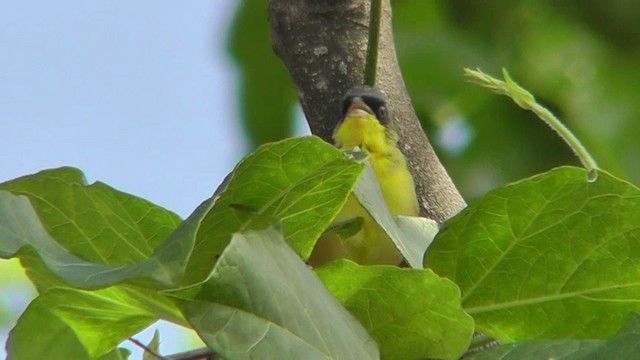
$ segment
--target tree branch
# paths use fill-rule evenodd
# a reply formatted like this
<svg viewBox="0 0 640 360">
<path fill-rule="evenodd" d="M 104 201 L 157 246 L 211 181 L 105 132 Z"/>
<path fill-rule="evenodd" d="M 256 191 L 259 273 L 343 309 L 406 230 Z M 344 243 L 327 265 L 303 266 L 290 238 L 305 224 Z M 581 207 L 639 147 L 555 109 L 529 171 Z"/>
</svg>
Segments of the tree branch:
<svg viewBox="0 0 640 360">
<path fill-rule="evenodd" d="M 350 87 L 363 84 L 363 80 L 368 33 L 370 0 L 321 0 L 311 1 L 289 0 L 269 0 L 269 12 L 273 49 L 288 68 L 298 92 L 301 104 L 312 132 L 330 142 L 333 130 L 340 118 L 340 99 Z M 400 148 L 407 158 L 415 183 L 422 215 L 441 223 L 461 210 L 466 204 L 438 159 L 422 129 L 405 87 L 396 56 L 391 24 L 391 8 L 389 0 L 383 0 L 377 85 L 386 96 L 389 109 L 400 138 Z"/>
</svg>

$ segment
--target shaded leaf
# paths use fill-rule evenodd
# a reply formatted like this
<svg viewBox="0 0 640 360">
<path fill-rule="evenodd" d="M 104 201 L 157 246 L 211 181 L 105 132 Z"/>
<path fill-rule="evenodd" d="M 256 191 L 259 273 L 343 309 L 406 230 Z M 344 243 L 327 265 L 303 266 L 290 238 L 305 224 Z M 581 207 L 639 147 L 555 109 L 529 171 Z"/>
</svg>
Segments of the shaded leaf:
<svg viewBox="0 0 640 360">
<path fill-rule="evenodd" d="M 353 191 L 359 202 L 375 220 L 389 236 L 412 268 L 423 268 L 423 258 L 426 250 L 437 232 L 438 228 L 437 223 L 432 220 L 424 218 L 417 218 L 410 220 L 412 218 L 405 216 L 401 218 L 392 215 L 389 210 L 383 196 L 376 176 L 369 162 L 365 161 L 365 170 L 361 177 L 359 178 Z"/>
<path fill-rule="evenodd" d="M 265 359 L 299 358 L 310 359 L 369 359 L 378 358 L 376 346 L 359 323 L 330 295 L 320 281 L 284 241 L 281 231 L 274 227 L 265 230 L 236 233 L 216 265 L 211 277 L 193 300 L 182 301 L 181 305 L 187 318 L 208 346 L 225 358 L 242 359 L 260 358 Z"/>
<path fill-rule="evenodd" d="M 378 344 L 383 359 L 407 359 L 438 358 L 457 359 L 468 347 L 474 328 L 473 319 L 462 310 L 460 300 L 460 291 L 454 283 L 447 279 L 438 276 L 429 270 L 405 269 L 389 266 L 362 266 L 347 260 L 337 260 L 315 270 L 332 294 L 361 322 Z"/>
<path fill-rule="evenodd" d="M 308 257 L 319 236 L 331 222 L 342 207 L 362 169 L 362 165 L 348 159 L 339 151 L 319 138 L 312 136 L 284 140 L 280 142 L 265 144 L 238 164 L 225 190 L 216 198 L 215 203 L 203 221 L 197 236 L 193 254 L 189 260 L 184 284 L 193 284 L 201 281 L 208 277 L 217 259 L 228 243 L 233 232 L 240 232 L 254 227 L 256 222 L 263 224 L 263 216 L 281 219 L 286 240 L 304 259 Z M 253 210 L 252 216 L 246 216 L 236 210 L 238 206 Z"/>
<path fill-rule="evenodd" d="M 364 220 L 362 217 L 355 217 L 357 218 L 352 218 L 332 223 L 327 230 L 324 232 L 334 234 L 339 237 L 340 241 L 344 242 L 352 236 L 358 233 L 362 228 Z"/>
<path fill-rule="evenodd" d="M 483 352 L 469 358 L 471 360 L 525 360 L 552 359 L 575 360 L 605 359 L 628 360 L 636 360 L 640 351 L 640 317 L 637 313 L 631 315 L 629 319 L 616 335 L 607 341 L 595 340 L 535 340 L 504 345 L 492 350 Z"/>
<path fill-rule="evenodd" d="M 396 223 L 401 232 L 404 236 L 404 241 L 409 243 L 409 248 L 414 250 L 417 254 L 422 253 L 422 256 L 435 237 L 439 229 L 438 223 L 428 218 L 420 217 L 397 215 L 399 216 L 394 216 Z"/>
<path fill-rule="evenodd" d="M 640 189 L 602 171 L 595 182 L 588 182 L 586 172 L 582 169 L 563 167 L 496 190 L 472 204 L 444 226 L 429 250 L 426 263 L 438 274 L 453 280 L 461 287 L 463 307 L 475 320 L 479 330 L 504 342 L 537 338 L 605 338 L 613 334 L 631 311 L 640 309 Z"/>
<path fill-rule="evenodd" d="M 521 342 L 504 345 L 488 351 L 481 352 L 469 358 L 471 360 L 528 360 L 551 359 L 573 360 L 582 359 L 590 359 L 594 351 L 603 342 L 599 340 L 530 340 L 532 341 Z"/>
</svg>

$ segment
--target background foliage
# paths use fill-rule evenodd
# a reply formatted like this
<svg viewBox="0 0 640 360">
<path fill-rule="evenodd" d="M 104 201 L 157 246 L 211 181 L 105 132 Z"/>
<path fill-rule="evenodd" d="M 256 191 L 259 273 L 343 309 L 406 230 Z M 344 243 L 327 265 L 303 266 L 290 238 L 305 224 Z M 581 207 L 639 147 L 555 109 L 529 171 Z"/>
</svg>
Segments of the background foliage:
<svg viewBox="0 0 640 360">
<path fill-rule="evenodd" d="M 640 2 L 621 0 L 606 3 L 590 0 L 579 2 L 543 0 L 508 3 L 494 0 L 479 3 L 465 0 L 441 1 L 397 0 L 393 2 L 394 31 L 398 55 L 408 89 L 425 130 L 454 181 L 468 200 L 481 195 L 490 189 L 562 164 L 578 164 L 571 153 L 555 134 L 528 112 L 518 108 L 510 100 L 496 96 L 467 82 L 462 76 L 462 69 L 479 67 L 489 73 L 498 75 L 502 67 L 508 68 L 514 79 L 531 91 L 543 103 L 555 112 L 584 142 L 604 169 L 635 183 L 640 182 L 639 151 L 635 140 L 640 136 L 639 109 L 636 105 L 639 99 L 640 75 L 636 68 L 640 60 L 640 32 L 636 29 L 640 19 Z M 243 85 L 242 95 L 243 123 L 254 146 L 290 134 L 292 111 L 293 91 L 290 79 L 267 43 L 266 2 L 244 1 L 238 10 L 229 42 L 232 55 L 240 66 Z M 256 89 L 273 89 L 281 95 L 276 103 Z M 291 101 L 284 100 L 284 96 L 291 96 Z"/>
</svg>

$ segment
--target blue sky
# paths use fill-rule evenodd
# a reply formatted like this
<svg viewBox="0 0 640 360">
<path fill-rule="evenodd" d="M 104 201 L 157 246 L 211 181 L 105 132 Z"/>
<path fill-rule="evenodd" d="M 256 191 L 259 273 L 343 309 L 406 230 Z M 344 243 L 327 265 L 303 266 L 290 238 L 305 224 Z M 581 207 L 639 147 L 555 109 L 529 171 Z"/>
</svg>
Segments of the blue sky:
<svg viewBox="0 0 640 360">
<path fill-rule="evenodd" d="M 54 3 L 42 1 L 8 1 L 0 7 L 0 182 L 48 168 L 70 165 L 82 169 L 90 182 L 100 180 L 122 190 L 148 199 L 185 217 L 203 200 L 209 197 L 243 154 L 246 146 L 237 122 L 235 71 L 225 52 L 227 30 L 233 14 L 235 1 L 76 1 L 61 0 Z M 18 312 L 26 303 L 25 289 L 3 289 L 0 294 L 0 302 L 11 302 Z M 174 336 L 169 331 L 161 348 L 165 353 L 174 351 L 176 345 L 167 340 Z"/>
<path fill-rule="evenodd" d="M 41 169 L 69 165 L 82 169 L 90 180 L 101 180 L 119 189 L 147 198 L 184 216 L 209 195 L 242 154 L 244 147 L 237 124 L 235 76 L 233 66 L 224 51 L 225 39 L 233 11 L 232 2 L 163 2 L 138 0 L 133 2 L 117 1 L 57 1 L 54 6 L 44 1 L 5 2 L 0 14 L 0 181 L 35 172 Z"/>
</svg>

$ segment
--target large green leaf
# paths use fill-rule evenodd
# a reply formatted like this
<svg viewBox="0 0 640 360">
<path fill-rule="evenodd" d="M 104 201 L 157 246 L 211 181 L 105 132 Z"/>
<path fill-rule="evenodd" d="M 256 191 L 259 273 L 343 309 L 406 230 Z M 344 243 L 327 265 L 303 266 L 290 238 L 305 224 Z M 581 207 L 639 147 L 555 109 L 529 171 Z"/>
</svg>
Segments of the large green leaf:
<svg viewBox="0 0 640 360">
<path fill-rule="evenodd" d="M 454 283 L 447 279 L 439 277 L 429 270 L 403 269 L 390 266 L 361 266 L 347 260 L 338 260 L 321 267 L 315 270 L 331 293 L 361 322 L 378 343 L 383 359 L 407 359 L 438 358 L 457 359 L 468 347 L 474 328 L 473 320 L 462 310 L 460 300 L 460 291 Z"/>
<path fill-rule="evenodd" d="M 317 239 L 334 218 L 343 205 L 362 169 L 363 165 L 346 158 L 344 154 L 319 138 L 313 136 L 284 140 L 280 142 L 265 144 L 238 164 L 224 191 L 216 198 L 215 203 L 204 219 L 197 236 L 193 254 L 189 260 L 184 284 L 192 284 L 204 280 L 210 273 L 216 260 L 230 240 L 232 233 L 251 228 L 266 218 L 282 220 L 286 240 L 304 259 L 308 258 Z M 244 212 L 251 212 L 250 217 Z"/>
<path fill-rule="evenodd" d="M 80 170 L 69 167 L 43 171 L 0 184 L 0 189 L 28 197 L 47 231 L 58 242 L 72 253 L 92 262 L 114 265 L 122 265 L 134 263 L 147 258 L 153 251 L 180 222 L 179 217 L 169 211 L 140 198 L 116 190 L 100 182 L 88 185 Z"/>
<path fill-rule="evenodd" d="M 185 315 L 208 346 L 225 358 L 236 359 L 373 359 L 379 357 L 375 344 L 362 327 L 330 294 L 315 275 L 287 245 L 280 230 L 275 228 L 235 234 L 219 260 L 210 278 L 193 300 L 186 300 L 180 303 Z"/>
<path fill-rule="evenodd" d="M 613 337 L 607 341 L 597 340 L 535 340 L 505 345 L 489 351 L 482 352 L 469 358 L 469 360 L 527 360 L 550 359 L 577 360 L 603 359 L 632 360 L 637 359 L 640 349 L 640 315 L 634 313 L 620 331 Z"/>
<path fill-rule="evenodd" d="M 426 264 L 440 275 L 453 280 L 461 287 L 463 307 L 475 320 L 480 330 L 505 342 L 537 338 L 607 338 L 618 329 L 631 311 L 640 309 L 640 189 L 602 171 L 595 182 L 589 182 L 583 169 L 564 167 L 510 185 L 494 191 L 472 204 L 443 227 L 427 254 Z"/>
<path fill-rule="evenodd" d="M 13 329 L 6 344 L 8 359 L 13 360 L 22 360 L 43 359 L 47 358 L 54 359 L 89 359 L 89 353 L 69 326 L 51 312 L 45 305 L 35 299 L 25 311 L 20 318 L 17 325 Z M 50 334 L 44 336 L 48 341 L 44 343 L 38 341 L 43 334 Z"/>
<path fill-rule="evenodd" d="M 0 190 L 0 256 L 5 257 L 12 257 L 25 246 L 30 246 L 40 257 L 47 268 L 38 265 L 36 258 L 27 253 L 23 255 L 29 259 L 32 266 L 27 266 L 27 273 L 39 287 L 42 292 L 47 288 L 44 279 L 49 278 L 47 269 L 66 282 L 78 287 L 98 287 L 110 285 L 114 278 L 121 279 L 129 278 L 127 267 L 111 267 L 104 264 L 87 262 L 69 252 L 47 233 L 27 198 L 23 196 L 15 196 L 8 192 Z M 136 271 L 136 273 L 148 273 L 144 271 Z"/>
<path fill-rule="evenodd" d="M 156 282 L 166 284 L 170 282 L 165 271 L 159 271 L 161 263 L 149 258 L 153 250 L 178 224 L 179 218 L 172 213 L 137 197 L 117 191 L 101 183 L 87 185 L 81 172 L 70 167 L 44 171 L 1 184 L 0 189 L 0 257 L 13 257 L 22 249 L 21 258 L 28 274 L 40 291 L 62 284 L 50 276 L 49 271 L 67 283 L 82 288 L 95 288 L 107 286 L 121 281 L 143 277 L 154 277 Z M 47 267 L 39 265 L 41 260 Z"/>
<path fill-rule="evenodd" d="M 172 302 L 167 299 L 147 293 L 143 294 L 134 289 L 112 288 L 93 291 L 78 290 L 69 288 L 59 288 L 51 289 L 38 297 L 32 302 L 19 319 L 16 326 L 11 332 L 7 345 L 8 353 L 12 359 L 92 359 L 113 351 L 119 343 L 150 325 L 158 319 L 158 312 L 173 314 L 172 318 L 181 317 Z"/>
<path fill-rule="evenodd" d="M 170 287 L 182 276 L 187 258 L 193 246 L 193 240 L 201 218 L 210 205 L 205 202 L 190 218 L 178 227 L 158 249 L 154 255 L 131 265 L 116 266 L 86 261 L 71 253 L 46 231 L 27 197 L 14 195 L 8 192 L 0 190 L 0 257 L 11 257 L 19 254 L 29 276 L 42 293 L 50 287 L 62 286 L 61 280 L 70 285 L 81 288 L 100 288 L 128 280 L 149 287 Z M 48 203 L 52 206 L 65 206 L 69 202 L 59 198 L 56 203 Z M 51 220 L 49 213 L 42 214 L 43 221 Z M 95 212 L 93 217 L 100 218 L 100 212 Z M 58 237 L 64 237 L 64 232 L 58 232 Z M 102 245 L 102 240 L 96 243 Z"/>
</svg>

